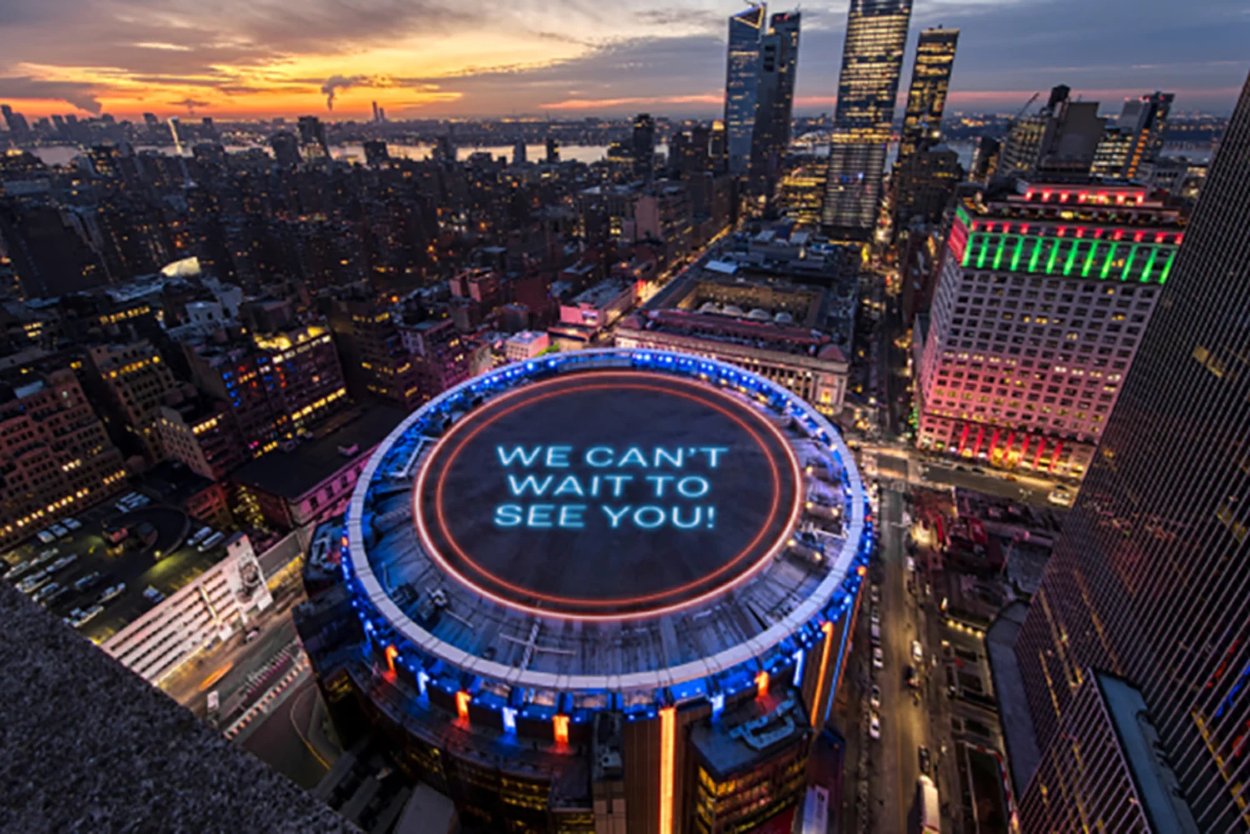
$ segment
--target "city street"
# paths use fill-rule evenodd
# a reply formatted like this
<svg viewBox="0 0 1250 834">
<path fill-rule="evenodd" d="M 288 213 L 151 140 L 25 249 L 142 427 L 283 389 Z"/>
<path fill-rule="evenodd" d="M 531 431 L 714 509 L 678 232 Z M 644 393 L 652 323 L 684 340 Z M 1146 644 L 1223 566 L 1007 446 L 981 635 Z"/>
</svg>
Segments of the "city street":
<svg viewBox="0 0 1250 834">
<path fill-rule="evenodd" d="M 903 526 L 903 498 L 892 490 L 883 490 L 880 503 L 881 557 L 884 572 L 881 584 L 881 645 L 884 657 L 884 669 L 873 669 L 872 679 L 881 690 L 881 739 L 873 747 L 873 782 L 876 801 L 876 831 L 906 831 L 914 805 L 919 767 L 918 754 L 921 746 L 930 746 L 929 706 L 925 697 L 917 698 L 906 682 L 905 669 L 916 666 L 912 656 L 912 641 L 924 634 L 924 615 L 913 605 L 908 580 L 904 542 L 906 532 Z"/>
<path fill-rule="evenodd" d="M 251 703 L 244 703 L 245 698 L 256 690 L 255 684 L 263 673 L 276 659 L 283 657 L 293 661 L 301 653 L 290 611 L 306 598 L 297 572 L 292 572 L 273 590 L 274 604 L 250 623 L 247 629 L 199 654 L 160 683 L 160 688 L 177 701 L 199 716 L 212 718 L 216 726 L 223 727 L 235 713 L 246 711 Z M 208 716 L 208 693 L 217 691 L 220 704 L 215 716 Z M 259 634 L 250 642 L 246 642 L 246 634 L 255 629 Z"/>
</svg>

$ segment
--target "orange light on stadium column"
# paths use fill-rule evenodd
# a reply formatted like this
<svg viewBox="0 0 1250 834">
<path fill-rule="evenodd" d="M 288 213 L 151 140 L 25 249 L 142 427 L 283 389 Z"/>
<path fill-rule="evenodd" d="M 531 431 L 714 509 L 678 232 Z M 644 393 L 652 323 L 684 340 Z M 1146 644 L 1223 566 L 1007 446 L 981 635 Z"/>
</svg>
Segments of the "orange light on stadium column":
<svg viewBox="0 0 1250 834">
<path fill-rule="evenodd" d="M 832 621 L 827 621 L 820 626 L 824 636 L 824 644 L 815 694 L 813 699 L 811 716 L 810 721 L 813 728 L 818 727 L 817 718 L 825 684 L 832 644 L 833 626 Z"/>
<path fill-rule="evenodd" d="M 762 670 L 755 676 L 754 680 L 757 687 L 757 697 L 763 697 L 767 696 L 768 692 L 770 677 L 768 671 Z"/>
<path fill-rule="evenodd" d="M 392 644 L 386 646 L 385 651 L 385 656 L 388 667 L 389 673 L 394 675 L 396 671 L 395 666 L 395 660 L 398 655 L 398 649 Z"/>
<path fill-rule="evenodd" d="M 568 744 L 569 738 L 569 715 L 557 714 L 552 716 L 554 739 L 557 745 L 563 746 Z"/>
<path fill-rule="evenodd" d="M 675 725 L 675 707 L 668 706 L 659 709 L 660 733 L 660 752 L 659 821 L 658 834 L 673 834 L 674 828 L 673 798 L 674 794 L 674 767 L 676 734 Z"/>
<path fill-rule="evenodd" d="M 457 692 L 455 696 L 456 707 L 459 718 L 468 723 L 469 717 L 469 705 L 471 698 L 471 694 L 463 690 Z"/>
</svg>

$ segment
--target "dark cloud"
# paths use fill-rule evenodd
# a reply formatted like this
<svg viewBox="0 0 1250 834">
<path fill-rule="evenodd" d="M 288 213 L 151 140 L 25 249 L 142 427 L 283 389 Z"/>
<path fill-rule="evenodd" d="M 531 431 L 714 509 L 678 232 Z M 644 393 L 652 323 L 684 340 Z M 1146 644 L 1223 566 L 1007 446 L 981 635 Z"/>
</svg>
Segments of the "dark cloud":
<svg viewBox="0 0 1250 834">
<path fill-rule="evenodd" d="M 209 106 L 210 102 L 195 99 L 188 97 L 180 100 L 166 102 L 170 105 L 185 109 L 189 114 L 194 115 L 197 109 Z"/>
<path fill-rule="evenodd" d="M 25 76 L 0 76 L 0 98 L 29 98 L 46 99 L 63 101 L 79 109 L 98 115 L 102 108 L 97 96 L 94 85 L 85 83 L 43 80 Z"/>
<path fill-rule="evenodd" d="M 355 87 L 363 87 L 381 89 L 388 89 L 400 87 L 418 89 L 425 91 L 437 91 L 439 85 L 419 79 L 387 76 L 383 75 L 335 75 L 321 83 L 320 90 L 327 99 L 327 109 L 333 110 L 333 105 L 337 92 Z"/>
</svg>

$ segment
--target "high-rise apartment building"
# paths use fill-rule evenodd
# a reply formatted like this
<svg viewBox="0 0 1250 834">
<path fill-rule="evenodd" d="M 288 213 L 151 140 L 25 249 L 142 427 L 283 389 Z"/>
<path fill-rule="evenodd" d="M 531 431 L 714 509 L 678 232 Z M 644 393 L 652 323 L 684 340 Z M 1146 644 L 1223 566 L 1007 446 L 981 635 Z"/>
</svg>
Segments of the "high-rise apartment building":
<svg viewBox="0 0 1250 834">
<path fill-rule="evenodd" d="M 120 487 L 125 474 L 122 456 L 111 441 L 72 370 L 63 367 L 16 386 L 0 385 L 0 547 L 18 541 L 56 520 L 93 504 Z"/>
<path fill-rule="evenodd" d="M 851 0 L 839 85 L 822 223 L 833 233 L 854 239 L 868 239 L 874 226 L 881 193 L 887 143 L 891 137 L 894 109 L 911 12 L 911 0 Z"/>
<path fill-rule="evenodd" d="M 781 180 L 779 200 L 783 216 L 794 220 L 797 225 L 811 228 L 819 227 L 828 166 L 822 162 L 806 162 L 789 168 Z"/>
<path fill-rule="evenodd" d="M 1098 102 L 1073 101 L 1070 97 L 1071 89 L 1064 84 L 1053 88 L 1046 104 L 1033 114 L 1019 118 L 1012 125 L 1004 141 L 997 169 L 997 175 L 1030 178 L 1067 178 L 1081 180 L 1089 176 L 1104 134 L 1104 119 L 1098 116 Z"/>
<path fill-rule="evenodd" d="M 1017 641 L 1016 652 L 1042 757 L 1056 746 L 1085 744 L 1081 733 L 1070 731 L 1080 689 L 1092 675 L 1108 671 L 1135 685 L 1200 832 L 1245 831 L 1250 825 L 1250 733 L 1250 604 L 1250 446 L 1247 442 L 1250 413 L 1250 225 L 1250 83 L 1248 79 L 1214 160 L 1162 298 L 1077 503 L 1069 517 Z M 1067 780 L 1063 788 L 1042 768 L 1034 775 L 1023 804 L 1025 829 L 1039 808 L 1054 819 L 1116 800 L 1104 783 Z M 1087 817 L 1083 829 L 1120 830 Z"/>
<path fill-rule="evenodd" d="M 1020 183 L 1014 188 L 966 199 L 958 206 L 945 251 L 918 374 L 919 446 L 1005 466 L 1077 479 L 1084 476 L 1174 262 L 1184 232 L 1180 208 L 1153 198 L 1143 186 L 1091 184 Z"/>
<path fill-rule="evenodd" d="M 325 124 L 314 116 L 300 116 L 297 125 L 298 135 L 301 148 L 306 157 L 315 158 L 330 158 Z"/>
<path fill-rule="evenodd" d="M 655 158 L 655 121 L 649 114 L 643 113 L 636 116 L 633 123 L 632 144 L 632 152 L 635 177 L 649 180 L 654 176 Z"/>
<path fill-rule="evenodd" d="M 1163 133 L 1174 96 L 1170 93 L 1156 92 L 1125 101 L 1123 111 L 1114 124 L 1107 127 L 1097 150 L 1092 173 L 1103 177 L 1129 180 L 1137 178 L 1141 166 L 1154 163 L 1163 144 Z"/>
<path fill-rule="evenodd" d="M 183 346 L 194 382 L 201 391 L 226 404 L 249 453 L 255 457 L 273 451 L 284 440 L 293 438 L 348 404 L 344 376 L 330 331 L 323 324 L 272 334 L 257 334 L 249 338 L 236 338 L 222 345 L 210 341 L 184 342 Z"/>
<path fill-rule="evenodd" d="M 959 34 L 959 29 L 940 28 L 925 29 L 919 35 L 911 82 L 908 94 L 898 155 L 898 165 L 902 164 L 925 143 L 936 141 L 940 136 L 940 130 Z"/>
<path fill-rule="evenodd" d="M 751 157 L 751 144 L 755 124 L 759 74 L 760 42 L 767 19 L 766 5 L 759 3 L 730 17 L 728 27 L 727 62 L 724 126 L 726 139 L 725 148 L 729 172 L 736 175 L 746 174 Z"/>
<path fill-rule="evenodd" d="M 750 172 L 750 187 L 752 195 L 771 198 L 782 173 L 782 165 L 791 136 L 791 121 L 799 44 L 800 14 L 796 11 L 773 14 L 768 31 L 760 41 L 756 114 L 751 144 Z"/>
<path fill-rule="evenodd" d="M 404 344 L 395 316 L 390 309 L 374 299 L 362 297 L 333 298 L 328 303 L 328 318 L 341 354 L 347 383 L 354 397 L 373 397 L 396 403 L 406 408 L 414 408 L 423 401 L 420 371 Z"/>
<path fill-rule="evenodd" d="M 88 386 L 103 397 L 99 404 L 114 438 L 127 454 L 141 452 L 149 463 L 157 463 L 164 456 L 156 426 L 159 409 L 176 385 L 172 372 L 153 345 L 145 339 L 135 343 L 101 345 L 89 348 L 87 352 Z"/>
</svg>

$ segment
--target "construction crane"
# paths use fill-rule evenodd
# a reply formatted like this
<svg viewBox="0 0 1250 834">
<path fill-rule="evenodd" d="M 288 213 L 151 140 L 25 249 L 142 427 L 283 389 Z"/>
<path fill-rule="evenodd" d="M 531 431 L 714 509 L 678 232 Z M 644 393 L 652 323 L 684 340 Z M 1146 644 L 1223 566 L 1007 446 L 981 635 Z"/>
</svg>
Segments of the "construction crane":
<svg viewBox="0 0 1250 834">
<path fill-rule="evenodd" d="M 1017 113 L 1012 117 L 1008 124 L 1008 129 L 1010 129 L 1025 113 L 1028 109 L 1040 96 L 1040 92 L 1034 92 L 1033 94 Z"/>
</svg>

